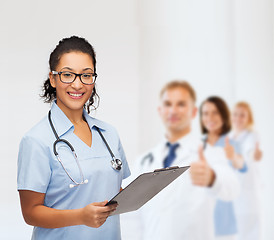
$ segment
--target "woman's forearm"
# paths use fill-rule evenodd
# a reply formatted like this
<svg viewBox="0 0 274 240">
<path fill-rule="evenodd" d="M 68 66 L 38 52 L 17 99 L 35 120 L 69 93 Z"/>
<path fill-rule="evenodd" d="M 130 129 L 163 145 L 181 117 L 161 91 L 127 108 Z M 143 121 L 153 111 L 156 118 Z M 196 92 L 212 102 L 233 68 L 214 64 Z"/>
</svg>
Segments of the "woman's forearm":
<svg viewBox="0 0 274 240">
<path fill-rule="evenodd" d="M 46 228 L 57 228 L 83 224 L 82 217 L 81 218 L 82 213 L 82 209 L 64 210 L 60 210 L 47 207 L 43 205 L 38 205 L 34 207 L 33 207 L 29 213 L 27 214 L 23 214 L 25 219 L 26 223 L 30 225 L 35 226 Z"/>
<path fill-rule="evenodd" d="M 57 228 L 70 226 L 77 225 L 84 225 L 96 228 L 101 226 L 105 222 L 107 218 L 116 208 L 118 204 L 113 204 L 106 206 L 107 201 L 91 203 L 84 207 L 79 209 L 61 210 L 48 207 L 44 206 L 44 200 L 45 194 L 26 190 L 19 191 L 23 216 L 27 224 L 40 227 L 47 228 Z"/>
</svg>

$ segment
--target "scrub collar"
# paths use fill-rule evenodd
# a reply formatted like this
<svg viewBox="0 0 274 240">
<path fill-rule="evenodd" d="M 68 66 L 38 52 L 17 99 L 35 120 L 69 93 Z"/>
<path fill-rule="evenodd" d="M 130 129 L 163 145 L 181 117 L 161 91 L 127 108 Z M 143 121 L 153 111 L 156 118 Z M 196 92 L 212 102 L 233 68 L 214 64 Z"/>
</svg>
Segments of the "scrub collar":
<svg viewBox="0 0 274 240">
<path fill-rule="evenodd" d="M 56 131 L 59 137 L 61 137 L 72 128 L 74 128 L 74 127 L 73 123 L 72 123 L 61 109 L 60 109 L 56 103 L 56 101 L 54 101 L 51 108 L 52 120 L 54 124 Z M 103 131 L 107 128 L 106 127 L 105 123 L 101 121 L 94 118 L 90 117 L 85 109 L 83 109 L 83 115 L 87 122 L 91 130 L 95 125 Z"/>
</svg>

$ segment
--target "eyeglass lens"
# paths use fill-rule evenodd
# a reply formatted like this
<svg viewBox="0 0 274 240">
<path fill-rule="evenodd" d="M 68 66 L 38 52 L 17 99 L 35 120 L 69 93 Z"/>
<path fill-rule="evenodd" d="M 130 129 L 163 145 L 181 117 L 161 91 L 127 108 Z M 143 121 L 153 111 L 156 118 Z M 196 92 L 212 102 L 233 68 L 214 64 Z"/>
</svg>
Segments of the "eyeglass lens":
<svg viewBox="0 0 274 240">
<path fill-rule="evenodd" d="M 70 72 L 61 72 L 60 76 L 60 80 L 65 83 L 71 83 L 75 80 L 77 76 L 79 76 L 81 81 L 85 84 L 93 84 L 95 82 L 96 76 L 94 73 L 89 73 L 77 74 Z"/>
</svg>

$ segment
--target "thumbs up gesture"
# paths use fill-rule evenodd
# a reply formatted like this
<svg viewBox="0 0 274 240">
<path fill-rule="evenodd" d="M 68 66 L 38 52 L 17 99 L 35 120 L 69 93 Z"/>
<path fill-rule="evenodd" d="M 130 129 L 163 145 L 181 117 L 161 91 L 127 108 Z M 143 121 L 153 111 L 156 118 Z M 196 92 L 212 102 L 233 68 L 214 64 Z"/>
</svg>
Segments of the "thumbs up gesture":
<svg viewBox="0 0 274 240">
<path fill-rule="evenodd" d="M 234 168 L 238 169 L 242 169 L 244 166 L 244 161 L 243 157 L 235 152 L 234 147 L 230 144 L 229 139 L 227 136 L 225 139 L 225 144 L 224 148 L 225 154 L 227 159 L 231 161 Z"/>
<path fill-rule="evenodd" d="M 198 150 L 198 161 L 192 163 L 190 169 L 190 173 L 192 182 L 194 185 L 203 186 L 207 186 L 207 187 L 211 186 L 214 182 L 215 178 L 215 174 L 213 170 L 212 170 L 207 162 L 206 158 L 204 156 L 203 149 L 201 145 Z"/>
<path fill-rule="evenodd" d="M 257 141 L 255 148 L 254 154 L 254 158 L 256 161 L 260 161 L 262 157 L 262 152 L 259 147 L 259 143 Z"/>
<path fill-rule="evenodd" d="M 227 159 L 232 160 L 235 158 L 235 154 L 234 147 L 229 143 L 229 139 L 227 136 L 225 139 L 225 145 L 224 149 Z"/>
</svg>

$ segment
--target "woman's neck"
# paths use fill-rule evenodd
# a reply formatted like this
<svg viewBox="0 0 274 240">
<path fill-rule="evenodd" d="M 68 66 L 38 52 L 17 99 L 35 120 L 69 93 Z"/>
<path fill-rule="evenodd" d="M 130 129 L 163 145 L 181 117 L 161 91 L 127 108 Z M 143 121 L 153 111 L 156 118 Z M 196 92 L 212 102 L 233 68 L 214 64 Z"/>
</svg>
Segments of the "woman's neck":
<svg viewBox="0 0 274 240">
<path fill-rule="evenodd" d="M 207 135 L 207 142 L 211 145 L 215 145 L 215 144 L 218 140 L 220 136 L 220 134 L 216 132 L 211 132 L 210 134 L 210 131 Z"/>
<path fill-rule="evenodd" d="M 69 116 L 67 114 L 67 116 L 69 119 L 74 125 L 77 124 L 81 123 L 85 121 L 83 116 L 83 112 L 79 112 L 81 113 L 74 113 Z"/>
<path fill-rule="evenodd" d="M 238 137 L 242 132 L 246 130 L 247 129 L 244 129 L 240 128 L 242 129 L 236 128 L 233 130 L 234 134 L 233 132 L 233 137 Z"/>
<path fill-rule="evenodd" d="M 64 107 L 61 104 L 61 106 L 57 104 L 59 107 L 64 113 L 70 121 L 74 124 L 78 124 L 84 121 L 83 114 L 83 109 L 72 110 Z"/>
</svg>

